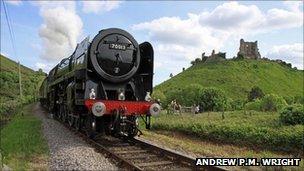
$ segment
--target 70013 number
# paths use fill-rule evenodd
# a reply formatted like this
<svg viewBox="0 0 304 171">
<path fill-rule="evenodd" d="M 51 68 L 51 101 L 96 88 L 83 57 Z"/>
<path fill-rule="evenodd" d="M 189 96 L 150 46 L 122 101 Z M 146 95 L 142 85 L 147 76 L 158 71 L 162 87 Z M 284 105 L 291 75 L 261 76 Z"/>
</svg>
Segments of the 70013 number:
<svg viewBox="0 0 304 171">
<path fill-rule="evenodd" d="M 112 49 L 122 50 L 126 50 L 126 46 L 121 44 L 119 44 L 111 43 L 110 45 L 109 43 L 109 48 Z"/>
</svg>

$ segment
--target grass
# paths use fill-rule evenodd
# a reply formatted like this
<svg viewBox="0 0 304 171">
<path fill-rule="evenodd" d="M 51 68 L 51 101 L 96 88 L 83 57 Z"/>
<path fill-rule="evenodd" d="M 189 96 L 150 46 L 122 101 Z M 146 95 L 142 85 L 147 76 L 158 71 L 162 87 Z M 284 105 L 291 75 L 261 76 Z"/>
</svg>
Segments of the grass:
<svg viewBox="0 0 304 171">
<path fill-rule="evenodd" d="M 7 165 L 14 170 L 46 170 L 47 168 L 46 162 L 48 158 L 49 153 L 47 144 L 43 137 L 41 130 L 41 121 L 33 115 L 31 110 L 34 105 L 28 105 L 23 108 L 23 116 L 20 112 L 14 116 L 10 122 L 1 129 L 1 152 L 3 159 L 3 163 Z"/>
<path fill-rule="evenodd" d="M 182 86 L 193 84 L 198 84 L 204 87 L 215 87 L 224 91 L 227 95 L 227 97 L 234 99 L 246 99 L 248 93 L 253 86 L 258 86 L 263 90 L 265 94 L 277 94 L 284 97 L 303 96 L 303 71 L 289 68 L 272 61 L 252 60 L 248 60 L 234 61 L 230 60 L 226 61 L 213 63 L 200 63 L 189 68 L 170 79 L 156 86 L 155 90 L 163 92 L 166 97 L 168 90 L 178 89 Z"/>
<path fill-rule="evenodd" d="M 216 112 L 206 113 L 195 115 L 191 114 L 175 115 L 170 115 L 162 114 L 157 117 L 153 117 L 152 122 L 152 130 L 159 131 L 164 131 L 177 132 L 199 138 L 198 139 L 227 144 L 233 144 L 242 147 L 249 147 L 256 150 L 264 149 L 271 150 L 288 152 L 297 156 L 303 155 L 303 147 L 304 125 L 286 126 L 282 125 L 279 121 L 279 114 L 274 112 L 251 112 L 251 114 L 244 114 L 243 111 L 235 111 L 231 112 L 225 112 L 225 119 L 222 118 L 222 112 Z"/>
<path fill-rule="evenodd" d="M 33 102 L 38 96 L 38 92 L 40 85 L 45 77 L 45 74 L 42 72 L 35 71 L 22 65 L 20 67 L 22 87 L 23 97 L 21 100 L 19 97 L 19 82 L 18 67 L 18 63 L 9 59 L 4 56 L 0 55 L 0 80 L 1 84 L 0 95 L 0 115 L 2 115 L 1 119 L 7 118 L 6 114 L 13 113 L 15 108 L 17 108 L 23 104 Z"/>
<path fill-rule="evenodd" d="M 280 152 L 276 152 L 268 150 L 254 150 L 250 148 L 245 147 L 241 147 L 229 144 L 225 144 L 207 141 L 191 136 L 189 136 L 175 132 L 169 131 L 151 131 L 143 130 L 143 134 L 141 137 L 162 146 L 196 157 L 205 157 L 203 156 L 212 157 L 235 157 L 239 158 L 241 157 L 246 158 L 251 157 L 260 159 L 261 158 L 268 158 L 275 157 L 279 158 L 294 157 L 293 155 Z M 257 167 L 249 167 L 251 168 L 246 167 L 240 168 L 242 167 L 230 167 L 227 169 L 236 170 L 268 170 L 270 168 L 265 169 Z M 304 162 L 302 156 L 300 167 L 287 167 L 283 169 L 285 170 L 304 170 Z M 269 170 L 281 170 L 283 168 L 273 168 Z"/>
</svg>

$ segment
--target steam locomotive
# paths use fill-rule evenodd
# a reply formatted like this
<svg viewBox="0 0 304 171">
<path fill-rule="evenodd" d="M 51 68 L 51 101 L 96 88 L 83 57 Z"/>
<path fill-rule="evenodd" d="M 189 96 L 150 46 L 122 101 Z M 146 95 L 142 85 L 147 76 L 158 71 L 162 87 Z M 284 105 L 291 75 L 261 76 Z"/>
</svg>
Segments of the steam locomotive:
<svg viewBox="0 0 304 171">
<path fill-rule="evenodd" d="M 119 135 L 133 137 L 138 134 L 138 119 L 142 118 L 148 130 L 151 125 L 151 115 L 157 115 L 160 111 L 160 106 L 151 100 L 150 93 L 152 93 L 153 69 L 153 62 L 154 54 L 152 45 L 147 42 L 138 44 L 131 34 L 123 30 L 115 28 L 101 30 L 90 42 L 88 37 L 78 44 L 72 55 L 64 59 L 50 71 L 40 88 L 40 104 L 45 107 L 59 120 L 63 122 L 67 122 L 70 126 L 83 131 L 89 136 L 93 138 L 96 134 Z"/>
</svg>

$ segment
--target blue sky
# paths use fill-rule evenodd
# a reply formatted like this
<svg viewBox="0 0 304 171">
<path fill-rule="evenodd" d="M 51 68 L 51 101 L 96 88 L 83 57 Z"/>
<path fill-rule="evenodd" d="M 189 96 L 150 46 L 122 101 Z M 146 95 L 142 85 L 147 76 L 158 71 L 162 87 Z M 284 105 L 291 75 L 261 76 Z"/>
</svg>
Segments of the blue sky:
<svg viewBox="0 0 304 171">
<path fill-rule="evenodd" d="M 9 36 L 9 32 L 5 17 L 3 5 L 1 1 L 1 53 L 14 60 L 20 60 L 22 64 L 34 69 L 43 68 L 46 72 L 62 59 L 72 52 L 76 44 L 88 35 L 93 38 L 101 29 L 115 27 L 124 29 L 132 34 L 138 42 L 150 41 L 155 48 L 155 75 L 154 84 L 158 84 L 169 78 L 170 73 L 177 74 L 182 71 L 183 67 L 190 67 L 190 61 L 200 56 L 203 51 L 209 56 L 213 48 L 217 51 L 227 52 L 227 58 L 231 58 L 237 54 L 240 38 L 250 41 L 258 40 L 261 55 L 273 59 L 282 59 L 291 63 L 299 69 L 303 69 L 303 1 L 288 2 L 282 1 L 241 1 L 237 2 L 229 1 L 209 1 L 205 2 L 199 1 L 180 1 L 176 2 L 170 1 L 118 2 L 120 1 L 102 2 L 61 2 L 40 2 L 4 1 L 10 16 L 15 37 L 15 41 L 17 56 L 13 51 Z"/>
</svg>

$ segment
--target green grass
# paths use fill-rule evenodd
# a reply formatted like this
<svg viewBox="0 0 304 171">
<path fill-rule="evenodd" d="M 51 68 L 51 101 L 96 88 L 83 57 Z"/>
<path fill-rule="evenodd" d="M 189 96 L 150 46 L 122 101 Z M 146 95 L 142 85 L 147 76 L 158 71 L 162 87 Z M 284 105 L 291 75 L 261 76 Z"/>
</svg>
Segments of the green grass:
<svg viewBox="0 0 304 171">
<path fill-rule="evenodd" d="M 229 60 L 227 61 L 212 63 L 201 63 L 193 66 L 170 79 L 156 86 L 155 89 L 161 91 L 166 95 L 169 90 L 176 89 L 191 84 L 199 84 L 205 87 L 215 87 L 223 90 L 229 98 L 236 99 L 246 99 L 248 93 L 253 86 L 258 86 L 263 90 L 266 95 L 271 93 L 286 97 L 303 96 L 303 76 L 304 72 L 300 70 L 295 70 L 271 61 L 253 60 L 247 60 L 235 61 Z"/>
<path fill-rule="evenodd" d="M 250 148 L 244 147 L 240 147 L 235 145 L 229 144 L 223 144 L 215 142 L 205 141 L 195 137 L 175 132 L 165 131 L 154 131 L 142 130 L 144 134 L 140 137 L 162 146 L 164 146 L 171 149 L 179 151 L 182 153 L 187 153 L 188 155 L 200 157 L 204 156 L 213 157 L 223 157 L 250 158 L 292 158 L 295 156 L 292 154 L 287 154 L 283 152 L 280 152 L 268 150 L 254 150 Z M 227 169 L 234 170 L 294 170 L 304 170 L 304 166 L 303 155 L 301 158 L 300 167 L 296 166 L 292 167 L 291 166 L 281 167 L 268 167 L 266 168 L 261 166 L 259 167 L 255 166 L 251 167 L 250 166 L 234 167 L 230 167 Z"/>
<path fill-rule="evenodd" d="M 8 117 L 2 114 L 9 114 L 15 111 L 14 109 L 19 107 L 23 103 L 29 103 L 34 101 L 38 96 L 39 89 L 40 85 L 45 77 L 45 74 L 42 72 L 35 71 L 22 65 L 20 66 L 21 73 L 21 77 L 23 97 L 21 100 L 19 97 L 19 86 L 18 67 L 18 63 L 7 58 L 1 55 L 0 56 L 0 70 L 1 68 L 0 77 L 1 86 L 0 93 L 0 109 L 1 119 L 6 119 L 4 118 Z"/>
<path fill-rule="evenodd" d="M 24 107 L 23 112 L 24 115 L 22 117 L 21 113 L 15 115 L 9 123 L 5 127 L 1 129 L 1 153 L 4 158 L 3 162 L 11 168 L 15 170 L 21 170 L 36 169 L 43 170 L 47 167 L 43 164 L 47 160 L 48 154 L 49 154 L 47 144 L 43 137 L 41 130 L 41 122 L 39 119 L 32 115 L 32 110 L 31 112 L 32 105 L 28 105 Z"/>
<path fill-rule="evenodd" d="M 203 140 L 213 141 L 214 142 L 227 144 L 235 144 L 241 146 L 246 146 L 258 149 L 268 149 L 278 151 L 290 152 L 297 155 L 304 155 L 300 154 L 303 149 L 304 144 L 303 140 L 304 132 L 304 125 L 286 126 L 279 123 L 279 114 L 272 112 L 251 112 L 252 115 L 246 114 L 242 111 L 234 111 L 232 112 L 225 112 L 225 119 L 222 118 L 222 112 L 216 112 L 206 113 L 195 115 L 191 114 L 175 115 L 170 115 L 162 114 L 157 117 L 153 117 L 152 124 L 152 129 L 155 130 L 178 132 L 196 137 Z"/>
</svg>

